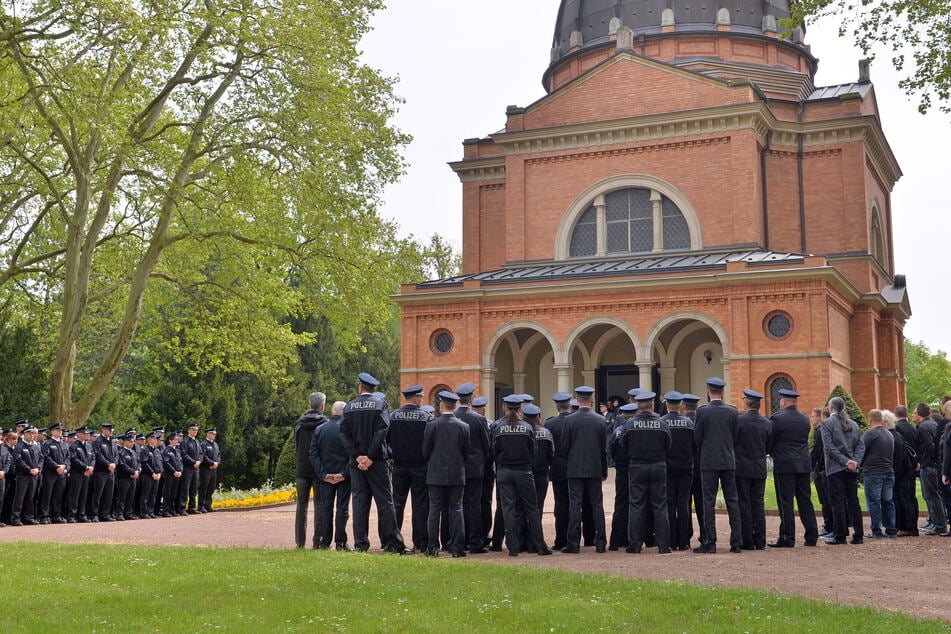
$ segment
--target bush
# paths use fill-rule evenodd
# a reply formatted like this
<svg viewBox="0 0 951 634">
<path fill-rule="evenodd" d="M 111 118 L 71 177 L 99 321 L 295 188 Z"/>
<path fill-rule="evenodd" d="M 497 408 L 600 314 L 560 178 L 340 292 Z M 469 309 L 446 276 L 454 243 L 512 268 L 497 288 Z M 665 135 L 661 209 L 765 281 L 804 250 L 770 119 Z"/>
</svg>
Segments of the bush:
<svg viewBox="0 0 951 634">
<path fill-rule="evenodd" d="M 825 402 L 827 403 L 834 397 L 841 397 L 845 402 L 847 415 L 858 424 L 861 432 L 863 432 L 868 429 L 868 423 L 864 414 L 851 396 L 841 385 L 836 385 Z"/>
<path fill-rule="evenodd" d="M 294 445 L 294 434 L 292 430 L 284 444 L 275 466 L 275 470 L 273 480 L 274 486 L 279 487 L 296 482 L 296 453 Z"/>
</svg>

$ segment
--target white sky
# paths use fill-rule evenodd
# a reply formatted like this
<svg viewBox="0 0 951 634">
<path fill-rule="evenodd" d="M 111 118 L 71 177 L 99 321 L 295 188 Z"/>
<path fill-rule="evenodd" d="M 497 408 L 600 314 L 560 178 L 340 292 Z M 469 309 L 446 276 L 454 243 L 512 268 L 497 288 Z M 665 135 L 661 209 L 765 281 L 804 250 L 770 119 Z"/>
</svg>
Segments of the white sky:
<svg viewBox="0 0 951 634">
<path fill-rule="evenodd" d="M 471 137 L 483 137 L 504 127 L 506 105 L 526 106 L 545 95 L 540 79 L 546 70 L 559 0 L 390 0 L 391 7 L 373 17 L 374 30 L 362 43 L 366 63 L 399 80 L 395 91 L 405 100 L 394 124 L 415 138 L 406 151 L 409 171 L 400 182 L 386 189 L 382 214 L 397 221 L 404 235 L 413 234 L 424 241 L 438 232 L 461 248 L 462 186 L 446 163 L 462 158 L 462 140 Z M 951 326 L 943 319 L 939 289 L 946 277 L 941 244 L 951 228 L 947 197 L 934 188 L 951 179 L 951 116 L 935 111 L 924 117 L 917 112 L 916 104 L 896 87 L 900 76 L 892 67 L 888 51 L 880 51 L 871 71 L 884 131 L 904 174 L 895 186 L 892 199 L 896 273 L 906 275 L 913 314 L 904 331 L 907 338 L 924 341 L 933 350 L 951 351 Z M 836 24 L 828 22 L 808 26 L 806 41 L 819 61 L 816 86 L 833 85 L 857 80 L 860 51 L 836 34 Z"/>
</svg>

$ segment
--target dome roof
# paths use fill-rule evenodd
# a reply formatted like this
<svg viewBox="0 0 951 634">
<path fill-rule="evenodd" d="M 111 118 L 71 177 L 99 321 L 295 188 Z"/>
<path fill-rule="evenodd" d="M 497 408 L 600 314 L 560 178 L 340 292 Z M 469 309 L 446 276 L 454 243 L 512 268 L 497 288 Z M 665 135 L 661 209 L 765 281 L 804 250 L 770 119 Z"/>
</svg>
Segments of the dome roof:
<svg viewBox="0 0 951 634">
<path fill-rule="evenodd" d="M 790 15 L 790 0 L 561 0 L 553 40 L 551 60 L 553 66 L 578 45 L 576 33 L 580 33 L 582 48 L 594 47 L 608 43 L 612 18 L 619 18 L 620 24 L 630 27 L 636 36 L 662 33 L 662 19 L 673 19 L 678 31 L 716 31 L 719 9 L 728 9 L 731 32 L 763 35 L 764 16 L 772 15 L 777 21 Z M 664 16 L 666 8 L 673 12 Z"/>
</svg>

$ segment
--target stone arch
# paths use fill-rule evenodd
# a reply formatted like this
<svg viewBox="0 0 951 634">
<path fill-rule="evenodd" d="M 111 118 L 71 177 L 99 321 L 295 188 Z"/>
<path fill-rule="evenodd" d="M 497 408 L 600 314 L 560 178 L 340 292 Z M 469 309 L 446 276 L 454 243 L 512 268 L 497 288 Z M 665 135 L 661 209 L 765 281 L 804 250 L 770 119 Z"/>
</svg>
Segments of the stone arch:
<svg viewBox="0 0 951 634">
<path fill-rule="evenodd" d="M 570 362 L 570 355 L 575 345 L 582 344 L 580 338 L 589 328 L 599 325 L 611 325 L 616 327 L 628 336 L 639 359 L 641 355 L 642 349 L 640 341 L 633 327 L 625 321 L 616 317 L 604 315 L 599 315 L 586 318 L 575 325 L 566 337 L 563 349 L 563 363 Z M 592 349 L 588 358 L 597 358 L 595 353 L 601 350 Z"/>
<path fill-rule="evenodd" d="M 699 322 L 711 328 L 717 336 L 722 347 L 724 361 L 728 361 L 729 357 L 729 341 L 725 329 L 717 320 L 706 314 L 698 311 L 680 311 L 670 314 L 658 320 L 654 325 L 645 339 L 648 350 L 652 349 L 659 337 L 668 326 L 679 321 L 694 321 Z"/>
<path fill-rule="evenodd" d="M 690 233 L 690 250 L 701 250 L 703 243 L 699 216 L 687 197 L 678 189 L 669 183 L 653 176 L 638 174 L 615 175 L 595 183 L 579 194 L 569 206 L 560 223 L 556 234 L 554 251 L 556 260 L 568 259 L 572 231 L 578 219 L 591 204 L 595 197 L 615 190 L 627 188 L 649 188 L 666 196 L 677 206 L 683 215 Z"/>
<path fill-rule="evenodd" d="M 877 197 L 873 197 L 871 209 L 869 216 L 869 251 L 881 267 L 887 271 L 889 270 L 889 259 L 888 242 L 885 237 L 885 227 L 880 203 Z"/>
<path fill-rule="evenodd" d="M 538 322 L 531 320 L 518 320 L 508 323 L 498 328 L 488 340 L 483 351 L 483 367 L 494 367 L 496 351 L 500 342 L 509 335 L 521 329 L 530 329 L 542 334 L 548 341 L 555 354 L 556 359 L 561 358 L 562 350 L 558 345 L 558 341 L 550 329 Z"/>
</svg>

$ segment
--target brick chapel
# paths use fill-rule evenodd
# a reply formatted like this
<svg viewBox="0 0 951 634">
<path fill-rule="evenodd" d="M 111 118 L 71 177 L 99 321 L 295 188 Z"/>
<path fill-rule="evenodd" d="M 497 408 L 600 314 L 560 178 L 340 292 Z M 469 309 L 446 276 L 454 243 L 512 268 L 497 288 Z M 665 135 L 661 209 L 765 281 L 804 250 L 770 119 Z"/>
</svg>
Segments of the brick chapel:
<svg viewBox="0 0 951 634">
<path fill-rule="evenodd" d="M 789 0 L 740 0 L 726 4 L 664 0 L 560 0 L 549 65 L 542 78 L 546 95 L 527 107 L 508 106 L 503 130 L 463 141 L 463 159 L 451 164 L 463 187 L 463 270 L 457 277 L 404 286 L 397 300 L 402 312 L 401 384 L 424 383 L 429 394 L 472 380 L 489 400 L 488 414 L 497 415 L 500 398 L 512 392 L 534 394 L 547 415 L 553 412 L 550 394 L 584 384 L 595 386 L 599 401 L 638 385 L 660 393 L 671 389 L 703 395 L 705 378 L 720 375 L 727 383 L 727 398 L 738 403 L 744 386 L 766 393 L 765 413 L 778 408 L 777 390 L 786 386 L 802 393 L 801 409 L 822 405 L 835 384 L 842 385 L 864 410 L 904 402 L 903 326 L 911 314 L 903 276 L 894 274 L 891 191 L 902 173 L 883 133 L 867 63 L 860 63 L 857 82 L 817 88 L 813 81 L 818 63 L 799 28 L 783 39 L 778 22 L 789 15 Z"/>
</svg>

